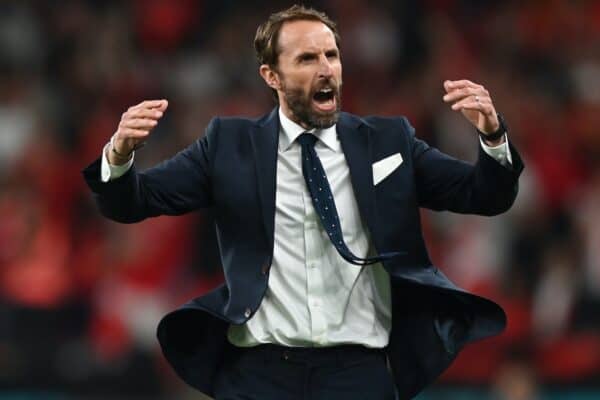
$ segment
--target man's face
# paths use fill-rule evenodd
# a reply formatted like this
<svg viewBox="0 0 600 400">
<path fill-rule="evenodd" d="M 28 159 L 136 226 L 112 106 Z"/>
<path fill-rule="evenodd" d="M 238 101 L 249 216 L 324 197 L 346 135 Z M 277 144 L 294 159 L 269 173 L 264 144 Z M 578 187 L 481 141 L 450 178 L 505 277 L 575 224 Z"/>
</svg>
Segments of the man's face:
<svg viewBox="0 0 600 400">
<path fill-rule="evenodd" d="M 291 119 L 305 128 L 328 128 L 337 122 L 341 105 L 340 97 L 342 82 L 342 69 L 339 51 L 336 44 L 333 32 L 322 22 L 301 20 L 283 23 L 279 36 L 279 46 L 280 52 L 277 66 L 274 72 L 277 85 L 273 87 L 277 90 L 280 104 L 284 113 Z"/>
</svg>

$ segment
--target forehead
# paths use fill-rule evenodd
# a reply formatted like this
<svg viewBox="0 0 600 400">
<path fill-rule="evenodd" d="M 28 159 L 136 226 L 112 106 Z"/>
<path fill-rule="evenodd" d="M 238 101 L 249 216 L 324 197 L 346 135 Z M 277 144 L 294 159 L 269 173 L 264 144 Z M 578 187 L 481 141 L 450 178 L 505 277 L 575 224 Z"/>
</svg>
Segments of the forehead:
<svg viewBox="0 0 600 400">
<path fill-rule="evenodd" d="M 334 34 L 329 27 L 319 21 L 303 20 L 285 22 L 282 26 L 279 35 L 278 42 L 281 55 L 299 53 L 304 51 L 325 50 L 323 49 L 337 48 Z"/>
</svg>

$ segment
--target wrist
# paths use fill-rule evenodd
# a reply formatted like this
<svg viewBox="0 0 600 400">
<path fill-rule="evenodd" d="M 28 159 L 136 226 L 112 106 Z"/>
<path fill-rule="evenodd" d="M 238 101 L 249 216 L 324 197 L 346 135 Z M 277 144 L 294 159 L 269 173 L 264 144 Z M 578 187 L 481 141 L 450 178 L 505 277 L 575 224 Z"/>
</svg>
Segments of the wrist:
<svg viewBox="0 0 600 400">
<path fill-rule="evenodd" d="M 106 156 L 109 163 L 111 165 L 117 166 L 125 164 L 130 161 L 133 153 L 132 151 L 128 156 L 122 155 L 116 151 L 112 143 L 109 143 L 106 147 Z"/>
<path fill-rule="evenodd" d="M 482 137 L 483 142 L 488 146 L 491 147 L 496 147 L 501 145 L 505 143 L 505 135 L 503 134 L 500 139 L 496 140 L 490 140 L 483 136 Z"/>
<path fill-rule="evenodd" d="M 498 113 L 497 116 L 499 124 L 498 128 L 495 132 L 489 133 L 485 133 L 477 130 L 480 136 L 486 145 L 493 147 L 500 145 L 504 143 L 506 134 L 508 132 L 508 128 L 504 119 L 501 114 Z"/>
<path fill-rule="evenodd" d="M 126 152 L 117 150 L 116 148 L 115 141 L 115 135 L 114 135 L 112 136 L 111 136 L 109 144 L 110 144 L 110 149 L 111 153 L 114 153 L 118 158 L 125 159 L 129 159 L 135 148 L 130 150 Z"/>
</svg>

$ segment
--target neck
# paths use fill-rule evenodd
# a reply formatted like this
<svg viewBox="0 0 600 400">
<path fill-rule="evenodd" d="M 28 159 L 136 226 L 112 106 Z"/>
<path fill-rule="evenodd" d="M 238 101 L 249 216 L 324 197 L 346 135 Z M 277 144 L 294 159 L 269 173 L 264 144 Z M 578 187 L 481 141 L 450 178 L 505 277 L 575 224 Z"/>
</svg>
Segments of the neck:
<svg viewBox="0 0 600 400">
<path fill-rule="evenodd" d="M 287 104 L 280 99 L 279 103 L 282 111 L 284 115 L 292 121 L 299 125 L 305 129 L 306 129 L 308 130 L 312 128 L 306 124 L 306 123 L 302 121 L 294 114 L 292 112 L 289 108 Z"/>
</svg>

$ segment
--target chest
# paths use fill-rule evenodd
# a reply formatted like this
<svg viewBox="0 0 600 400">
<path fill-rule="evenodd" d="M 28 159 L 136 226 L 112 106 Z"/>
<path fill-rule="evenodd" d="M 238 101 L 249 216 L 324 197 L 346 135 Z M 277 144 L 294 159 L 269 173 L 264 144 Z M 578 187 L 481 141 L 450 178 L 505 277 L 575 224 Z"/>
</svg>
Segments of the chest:
<svg viewBox="0 0 600 400">
<path fill-rule="evenodd" d="M 301 150 L 299 146 L 278 152 L 276 182 L 276 210 L 278 223 L 290 226 L 306 224 L 318 224 L 318 219 L 303 174 L 301 164 Z M 315 150 L 326 173 L 327 178 L 342 225 L 346 229 L 352 231 L 361 224 L 359 210 L 351 180 L 350 171 L 346 159 L 341 151 L 336 152 L 323 146 L 316 146 Z"/>
</svg>

